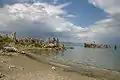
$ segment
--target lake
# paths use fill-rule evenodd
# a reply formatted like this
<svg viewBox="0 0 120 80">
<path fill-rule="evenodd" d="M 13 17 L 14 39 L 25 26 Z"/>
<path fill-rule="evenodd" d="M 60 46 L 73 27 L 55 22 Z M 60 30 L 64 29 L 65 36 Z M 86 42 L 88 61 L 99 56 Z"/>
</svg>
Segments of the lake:
<svg viewBox="0 0 120 80">
<path fill-rule="evenodd" d="M 83 63 L 91 66 L 95 66 L 103 68 L 107 68 L 115 70 L 120 70 L 120 61 L 119 63 L 120 59 L 120 49 L 115 50 L 113 49 L 98 49 L 86 48 L 78 47 L 74 47 L 74 49 L 70 49 L 66 51 L 61 54 L 59 54 L 55 57 L 58 59 L 62 59 L 75 62 L 80 63 L 78 62 Z"/>
</svg>

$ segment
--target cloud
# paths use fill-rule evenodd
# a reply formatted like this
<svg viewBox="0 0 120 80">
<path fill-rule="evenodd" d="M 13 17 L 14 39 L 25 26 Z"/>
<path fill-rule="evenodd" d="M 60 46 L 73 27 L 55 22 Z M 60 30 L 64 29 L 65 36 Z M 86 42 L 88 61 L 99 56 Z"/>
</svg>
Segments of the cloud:
<svg viewBox="0 0 120 80">
<path fill-rule="evenodd" d="M 96 38 L 99 42 L 99 40 L 102 41 L 102 40 L 107 42 L 111 42 L 110 41 L 114 43 L 116 42 L 117 43 L 119 42 L 120 44 L 120 34 L 119 36 L 120 32 L 120 0 L 89 0 L 89 4 L 90 3 L 97 7 L 102 9 L 109 14 L 109 18 L 107 19 L 96 22 L 94 25 L 91 25 L 91 28 L 93 32 L 95 32 L 94 38 Z"/>
<path fill-rule="evenodd" d="M 55 5 L 51 5 L 47 3 L 42 3 L 38 2 L 36 3 L 31 4 L 25 3 L 16 3 L 11 5 L 7 5 L 2 8 L 0 8 L 0 31 L 15 31 L 20 35 L 22 35 L 27 36 L 25 35 L 43 38 L 50 36 L 55 36 L 61 38 L 62 40 L 71 41 L 79 41 L 79 37 L 84 37 L 88 36 L 84 34 L 84 31 L 88 29 L 83 28 L 79 26 L 77 26 L 65 19 L 65 16 L 73 16 L 68 14 L 67 13 L 67 12 L 62 9 L 70 4 L 70 3 L 61 4 L 56 6 Z"/>
<path fill-rule="evenodd" d="M 90 0 L 89 2 L 98 7 L 110 14 L 110 17 L 107 19 L 95 22 L 94 24 L 87 28 L 83 28 L 72 23 L 67 20 L 66 17 L 76 17 L 76 15 L 69 14 L 63 9 L 71 4 L 70 2 L 63 4 L 58 5 L 54 5 L 46 3 L 37 2 L 37 1 L 32 4 L 26 3 L 17 3 L 9 5 L 5 5 L 4 7 L 0 8 L 0 31 L 15 31 L 21 36 L 31 36 L 35 37 L 44 38 L 44 39 L 50 36 L 57 37 L 58 37 L 62 40 L 67 41 L 81 42 L 90 41 L 96 40 L 96 42 L 106 42 L 104 43 L 111 42 L 119 42 L 120 38 L 120 29 L 120 17 L 120 13 L 118 9 L 119 5 L 117 7 L 115 4 L 118 2 L 112 4 L 112 0 L 110 0 L 111 4 L 108 4 L 109 0 L 106 0 L 104 3 L 103 0 Z M 116 0 L 114 0 L 114 1 L 118 1 Z M 115 7 L 113 6 L 115 5 Z"/>
<path fill-rule="evenodd" d="M 65 17 L 72 18 L 77 17 L 75 16 L 77 15 L 69 14 Z"/>
<path fill-rule="evenodd" d="M 96 6 L 97 7 L 98 7 L 102 9 L 111 14 L 113 14 L 119 12 L 120 12 L 120 8 L 119 10 L 120 6 L 120 0 L 89 0 L 89 2 Z"/>
</svg>

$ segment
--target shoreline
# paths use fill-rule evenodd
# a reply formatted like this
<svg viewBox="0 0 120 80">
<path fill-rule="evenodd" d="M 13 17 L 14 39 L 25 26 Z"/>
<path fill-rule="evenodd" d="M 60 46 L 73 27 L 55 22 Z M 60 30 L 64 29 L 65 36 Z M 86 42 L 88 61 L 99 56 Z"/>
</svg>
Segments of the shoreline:
<svg viewBox="0 0 120 80">
<path fill-rule="evenodd" d="M 52 60 L 47 60 L 44 58 L 37 55 L 35 55 L 31 53 L 26 53 L 25 55 L 28 57 L 38 61 L 41 62 L 51 65 L 61 68 L 65 71 L 71 72 L 75 72 L 85 76 L 96 78 L 103 79 L 104 78 L 110 80 L 114 80 L 112 79 L 117 80 L 119 80 L 120 78 L 120 73 L 119 72 L 106 69 L 99 68 L 90 66 L 83 66 L 85 65 L 78 66 L 71 64 L 66 65 L 66 64 L 67 63 L 63 62 L 60 63 L 53 60 L 51 61 Z"/>
<path fill-rule="evenodd" d="M 42 80 L 40 79 L 45 80 L 100 80 L 100 79 L 88 77 L 88 76 L 81 75 L 74 72 L 63 71 L 61 68 L 56 67 L 56 70 L 55 71 L 51 69 L 52 65 L 37 61 L 30 58 L 25 55 L 17 54 L 19 53 L 16 53 L 12 54 L 12 56 L 0 55 L 0 68 L 1 74 L 5 75 L 1 77 L 0 80 Z M 9 54 L 11 53 L 7 53 L 7 55 Z"/>
<path fill-rule="evenodd" d="M 88 77 L 97 79 L 97 80 L 101 79 L 99 80 L 119 80 L 120 78 L 120 72 L 110 70 L 96 67 L 91 66 L 87 66 L 83 64 L 79 65 L 76 65 L 72 63 L 63 61 L 56 60 L 52 58 L 53 59 L 49 59 L 49 55 L 41 55 L 37 53 L 26 52 L 23 54 L 19 52 L 20 53 L 13 52 L 15 53 L 10 52 L 12 53 L 8 52 L 7 54 L 6 52 L 4 53 L 8 55 L 9 58 L 10 56 L 12 60 L 12 56 L 14 59 L 14 55 L 16 55 L 26 57 L 32 60 L 34 60 L 41 64 L 41 63 L 47 66 L 52 66 L 50 67 L 55 66 L 59 72 L 59 70 L 60 70 L 64 72 L 67 72 L 72 74 L 73 73 L 79 74 L 79 75 Z M 19 63 L 16 64 L 20 65 Z M 26 63 L 25 65 L 27 65 Z"/>
<path fill-rule="evenodd" d="M 67 79 L 63 79 L 65 80 L 74 80 L 74 78 L 79 77 L 79 78 L 75 80 L 80 80 L 82 76 L 83 79 L 81 80 L 119 80 L 120 78 L 120 73 L 115 71 L 105 70 L 107 69 L 102 69 L 94 67 L 85 66 L 83 65 L 79 66 L 69 63 L 62 62 L 60 63 L 54 60 L 50 60 L 45 58 L 45 56 L 37 55 L 33 53 L 27 53 L 23 54 L 17 53 L 5 53 L 8 54 L 12 54 L 12 56 L 4 56 L 6 55 L 0 56 L 1 57 L 5 58 L 9 60 L 10 58 L 10 61 L 5 61 L 1 61 L 2 58 L 0 59 L 1 63 L 5 64 L 8 62 L 7 67 L 6 66 L 6 65 L 2 65 L 4 66 L 5 66 L 5 69 L 3 69 L 3 74 L 8 75 L 11 79 L 11 76 L 16 77 L 16 72 L 20 77 L 21 72 L 26 73 L 27 73 L 27 76 L 30 71 L 32 77 L 37 71 L 38 73 L 38 74 L 42 74 L 42 73 L 46 72 L 44 75 L 44 76 L 49 77 L 45 75 L 46 74 L 50 72 L 50 73 L 52 76 L 57 74 L 58 73 L 63 76 L 68 75 Z M 52 71 L 52 66 L 55 66 L 56 68 L 56 70 L 54 71 Z M 12 79 L 15 80 L 30 80 L 28 79 Z M 68 74 L 71 74 L 71 78 L 69 79 L 68 78 L 69 78 Z M 3 80 L 12 80 L 10 79 L 4 79 L 4 78 L 3 76 Z M 35 73 L 31 73 L 32 70 Z M 48 67 L 46 68 L 44 70 L 44 67 Z M 45 80 L 49 80 L 47 79 L 42 79 Z M 34 80 L 38 80 L 40 79 L 36 79 Z M 56 79 L 52 79 L 50 80 L 54 80 Z M 60 80 L 62 79 L 58 79 L 56 80 Z M 43 72 L 41 73 L 41 70 Z M 6 68 L 8 67 L 8 69 Z M 26 75 L 25 73 L 24 75 Z M 74 73 L 74 77 L 73 75 Z M 1 66 L 2 64 L 0 65 Z"/>
</svg>

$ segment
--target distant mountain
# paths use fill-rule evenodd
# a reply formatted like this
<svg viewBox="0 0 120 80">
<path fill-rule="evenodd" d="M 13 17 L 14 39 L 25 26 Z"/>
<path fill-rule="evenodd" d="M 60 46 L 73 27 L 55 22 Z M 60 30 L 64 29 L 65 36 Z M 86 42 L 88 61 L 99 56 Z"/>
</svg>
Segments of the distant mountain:
<svg viewBox="0 0 120 80">
<path fill-rule="evenodd" d="M 9 34 L 13 32 L 7 31 L 0 31 L 0 34 Z"/>
<path fill-rule="evenodd" d="M 65 44 L 67 46 L 76 46 L 83 47 L 83 43 L 79 43 L 69 42 L 60 42 L 61 44 Z"/>
</svg>

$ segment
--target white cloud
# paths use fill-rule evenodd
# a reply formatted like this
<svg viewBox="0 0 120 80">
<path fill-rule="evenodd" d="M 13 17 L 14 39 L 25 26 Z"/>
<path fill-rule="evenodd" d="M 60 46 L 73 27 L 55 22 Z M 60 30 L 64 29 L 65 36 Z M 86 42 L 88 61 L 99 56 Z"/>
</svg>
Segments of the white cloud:
<svg viewBox="0 0 120 80">
<path fill-rule="evenodd" d="M 84 37 L 88 36 L 84 34 L 84 30 L 88 30 L 79 26 L 77 26 L 71 23 L 65 19 L 65 16 L 70 16 L 67 12 L 62 9 L 70 4 L 71 3 L 67 3 L 63 4 L 57 6 L 48 4 L 46 3 L 42 3 L 38 2 L 38 3 L 29 4 L 25 3 L 18 3 L 11 5 L 7 5 L 2 8 L 0 8 L 1 13 L 0 14 L 0 31 L 16 31 L 20 34 L 31 33 L 28 35 L 36 35 L 40 36 L 45 35 L 53 35 L 58 36 L 62 39 L 69 39 L 69 41 L 71 41 L 79 39 L 79 37 Z M 50 33 L 52 34 L 47 34 Z M 53 34 L 54 33 L 56 34 Z"/>
<path fill-rule="evenodd" d="M 111 14 L 113 14 L 119 12 L 120 12 L 120 8 L 119 10 L 120 6 L 120 0 L 89 0 L 89 2 L 96 6 L 97 7 L 98 7 L 105 10 L 107 12 Z"/>
<path fill-rule="evenodd" d="M 69 3 L 61 4 L 57 6 L 46 3 L 37 2 L 32 4 L 22 3 L 18 3 L 11 5 L 7 5 L 2 8 L 0 8 L 0 31 L 16 31 L 21 35 L 29 35 L 37 37 L 50 36 L 57 36 L 64 40 L 68 41 L 75 41 L 79 42 L 88 40 L 92 41 L 95 40 L 98 42 L 105 41 L 109 39 L 119 39 L 120 37 L 118 34 L 120 34 L 120 22 L 120 17 L 119 10 L 117 10 L 119 6 L 113 5 L 112 2 L 112 0 L 109 2 L 111 2 L 110 4 L 106 3 L 110 1 L 109 0 L 105 0 L 105 2 L 102 1 L 104 0 L 91 0 L 90 3 L 92 3 L 96 6 L 99 7 L 110 14 L 110 15 L 109 19 L 102 20 L 97 22 L 95 22 L 95 24 L 90 26 L 89 28 L 83 28 L 79 26 L 77 26 L 65 19 L 65 17 L 76 17 L 75 15 L 69 14 L 65 11 L 62 9 L 65 7 L 71 4 Z M 110 6 L 112 3 L 112 5 L 110 8 L 109 4 Z"/>
<path fill-rule="evenodd" d="M 113 40 L 114 42 L 117 41 L 117 42 L 115 43 L 120 42 L 119 39 L 120 41 L 120 34 L 119 36 L 120 32 L 120 0 L 89 0 L 89 3 L 92 3 L 93 5 L 102 9 L 106 12 L 109 13 L 110 16 L 109 19 L 102 20 L 97 22 L 93 25 L 91 27 L 92 31 L 96 33 L 95 34 L 94 38 L 95 38 L 105 41 L 103 40 L 107 40 L 108 42 Z"/>
<path fill-rule="evenodd" d="M 76 16 L 72 14 L 69 14 L 65 17 L 72 18 L 76 17 Z"/>
</svg>

